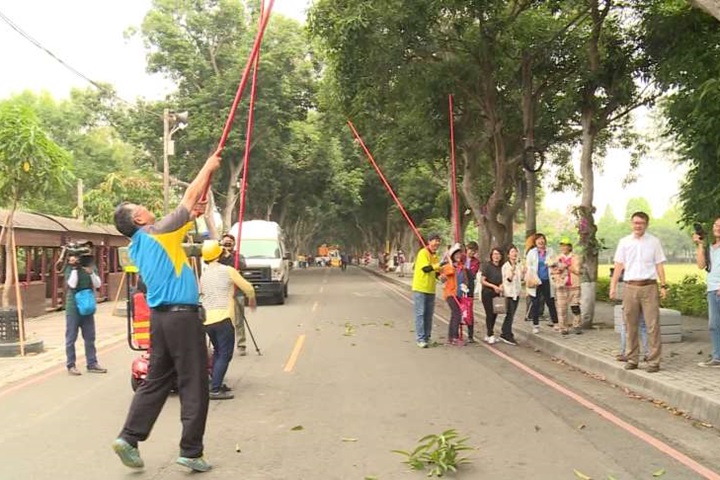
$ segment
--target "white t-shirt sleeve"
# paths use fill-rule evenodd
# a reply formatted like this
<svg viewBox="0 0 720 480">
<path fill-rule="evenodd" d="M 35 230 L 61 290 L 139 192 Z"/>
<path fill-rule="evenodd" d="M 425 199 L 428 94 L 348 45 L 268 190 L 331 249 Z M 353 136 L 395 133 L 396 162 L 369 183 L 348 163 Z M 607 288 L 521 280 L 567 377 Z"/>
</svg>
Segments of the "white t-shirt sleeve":
<svg viewBox="0 0 720 480">
<path fill-rule="evenodd" d="M 655 252 L 655 265 L 660 264 L 666 262 L 666 259 L 660 240 L 656 238 L 655 241 L 656 245 Z"/>
<path fill-rule="evenodd" d="M 614 263 L 626 264 L 626 257 L 625 253 L 626 245 L 625 239 L 624 238 L 619 241 L 615 254 L 614 259 Z"/>
</svg>

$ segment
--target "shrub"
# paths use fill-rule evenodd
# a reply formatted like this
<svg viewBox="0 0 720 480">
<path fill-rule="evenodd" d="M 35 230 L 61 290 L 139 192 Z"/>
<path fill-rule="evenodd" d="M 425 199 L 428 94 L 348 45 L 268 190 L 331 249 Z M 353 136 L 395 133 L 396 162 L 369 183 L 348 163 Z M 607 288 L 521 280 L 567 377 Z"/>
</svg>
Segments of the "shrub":
<svg viewBox="0 0 720 480">
<path fill-rule="evenodd" d="M 666 299 L 660 303 L 662 307 L 680 311 L 682 315 L 696 316 L 703 317 L 708 315 L 706 296 L 706 284 L 702 281 L 698 275 L 686 275 L 680 282 L 672 283 L 668 283 L 668 289 Z M 610 279 L 602 277 L 597 280 L 596 295 L 597 301 L 609 302 L 609 291 Z"/>
</svg>

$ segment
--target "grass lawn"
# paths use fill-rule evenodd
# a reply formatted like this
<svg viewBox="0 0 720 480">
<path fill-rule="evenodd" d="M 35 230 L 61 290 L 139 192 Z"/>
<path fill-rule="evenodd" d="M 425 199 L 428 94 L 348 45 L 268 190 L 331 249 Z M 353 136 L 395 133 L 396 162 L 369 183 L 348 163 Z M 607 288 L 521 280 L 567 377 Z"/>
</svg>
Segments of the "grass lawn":
<svg viewBox="0 0 720 480">
<path fill-rule="evenodd" d="M 705 280 L 705 272 L 697 268 L 697 265 L 693 263 L 686 263 L 682 264 L 665 264 L 666 280 L 669 283 L 679 283 L 686 275 L 698 275 L 703 284 Z M 611 265 L 607 264 L 601 264 L 599 267 L 599 272 L 598 274 L 599 278 L 609 278 Z"/>
</svg>

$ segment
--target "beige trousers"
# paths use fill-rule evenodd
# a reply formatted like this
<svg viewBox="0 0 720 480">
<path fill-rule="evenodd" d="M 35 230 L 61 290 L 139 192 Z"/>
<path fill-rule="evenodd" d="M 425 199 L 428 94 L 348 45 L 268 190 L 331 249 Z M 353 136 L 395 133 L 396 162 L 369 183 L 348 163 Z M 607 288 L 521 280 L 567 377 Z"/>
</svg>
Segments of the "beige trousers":
<svg viewBox="0 0 720 480">
<path fill-rule="evenodd" d="M 568 319 L 568 308 L 574 305 L 580 306 L 580 287 L 572 287 L 560 286 L 556 288 L 556 302 L 559 326 L 561 330 L 566 330 L 569 328 Z M 580 327 L 581 323 L 581 318 L 579 314 L 570 313 L 573 316 L 572 327 Z"/>
<path fill-rule="evenodd" d="M 649 353 L 648 358 L 648 364 L 652 366 L 659 366 L 661 354 L 661 338 L 659 316 L 659 294 L 657 284 L 642 286 L 630 285 L 626 283 L 624 287 L 623 299 L 624 321 L 627 339 L 626 355 L 629 363 L 638 364 L 640 351 L 638 327 L 639 323 L 639 315 L 642 311 L 647 328 Z"/>
</svg>

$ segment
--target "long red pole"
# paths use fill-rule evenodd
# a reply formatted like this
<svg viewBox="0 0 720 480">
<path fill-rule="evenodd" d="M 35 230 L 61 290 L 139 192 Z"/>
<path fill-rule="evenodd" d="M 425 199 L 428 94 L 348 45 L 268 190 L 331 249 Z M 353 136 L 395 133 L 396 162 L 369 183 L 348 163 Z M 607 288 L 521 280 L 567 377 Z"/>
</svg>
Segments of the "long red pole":
<svg viewBox="0 0 720 480">
<path fill-rule="evenodd" d="M 369 150 L 366 146 L 353 124 L 349 119 L 347 123 L 356 139 L 360 144 L 370 162 L 373 166 L 381 180 L 400 210 L 402 214 L 424 247 L 427 246 L 424 239 L 411 219 L 397 196 L 384 175 Z"/>
<path fill-rule="evenodd" d="M 459 205 L 458 199 L 456 165 L 454 132 L 453 97 L 451 93 L 449 96 L 449 111 L 450 133 L 451 161 L 451 179 L 452 201 L 452 215 L 454 226 L 455 238 L 455 242 L 460 242 L 460 230 Z"/>
<path fill-rule="evenodd" d="M 260 59 L 260 52 L 258 51 L 255 57 L 249 105 L 248 121 L 246 131 L 246 137 L 240 193 L 240 197 L 238 219 L 238 226 L 235 255 L 234 261 L 235 269 L 239 269 L 240 263 L 240 257 L 241 235 L 246 203 L 246 195 L 251 142 L 254 125 L 254 111 L 257 88 L 257 81 Z M 264 0 L 262 0 L 260 6 L 260 21 L 262 26 L 264 7 Z"/>
<path fill-rule="evenodd" d="M 270 0 L 265 15 L 261 15 L 261 24 L 255 39 L 251 53 L 247 60 L 245 68 L 226 122 L 220 139 L 218 144 L 217 151 L 222 152 L 230 132 L 239 103 L 243 95 L 249 77 L 250 71 L 254 64 L 269 20 L 274 2 L 274 0 Z M 211 182 L 212 181 L 208 181 L 202 196 L 202 201 L 206 201 Z"/>
</svg>

